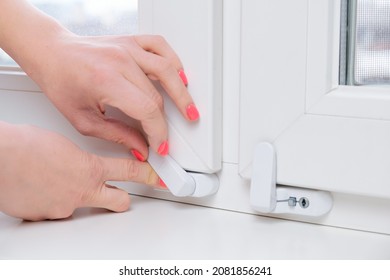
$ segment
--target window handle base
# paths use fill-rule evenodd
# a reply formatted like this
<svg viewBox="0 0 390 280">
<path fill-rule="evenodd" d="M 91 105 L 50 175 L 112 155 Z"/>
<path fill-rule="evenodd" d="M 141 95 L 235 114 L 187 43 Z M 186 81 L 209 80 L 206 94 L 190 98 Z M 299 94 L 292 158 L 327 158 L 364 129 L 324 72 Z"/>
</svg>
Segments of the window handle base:
<svg viewBox="0 0 390 280">
<path fill-rule="evenodd" d="M 163 157 L 159 155 L 151 149 L 149 149 L 149 155 L 148 162 L 160 177 L 166 185 L 168 189 L 174 196 L 181 197 L 204 197 L 212 195 L 218 191 L 219 185 L 218 177 L 214 174 L 194 173 L 185 171 L 169 154 Z"/>
<path fill-rule="evenodd" d="M 250 203 L 253 209 L 262 213 L 283 213 L 306 216 L 322 216 L 329 212 L 333 205 L 333 199 L 330 193 L 325 191 L 285 186 L 277 186 L 276 177 L 277 166 L 276 163 L 276 153 L 273 145 L 266 142 L 261 142 L 256 146 L 254 154 L 253 167 L 250 195 Z"/>
</svg>

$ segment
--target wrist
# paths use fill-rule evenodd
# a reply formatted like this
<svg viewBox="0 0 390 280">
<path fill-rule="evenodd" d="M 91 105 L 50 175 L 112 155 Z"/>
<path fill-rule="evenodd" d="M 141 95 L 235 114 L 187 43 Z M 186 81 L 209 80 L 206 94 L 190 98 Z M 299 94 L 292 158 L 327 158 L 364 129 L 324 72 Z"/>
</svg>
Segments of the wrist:
<svg viewBox="0 0 390 280">
<path fill-rule="evenodd" d="M 44 70 L 40 68 L 47 66 L 47 58 L 57 41 L 61 40 L 62 37 L 73 34 L 60 25 L 56 20 L 45 14 L 24 0 L 4 0 L 0 2 L 0 47 L 10 55 L 33 80 L 37 81 Z"/>
</svg>

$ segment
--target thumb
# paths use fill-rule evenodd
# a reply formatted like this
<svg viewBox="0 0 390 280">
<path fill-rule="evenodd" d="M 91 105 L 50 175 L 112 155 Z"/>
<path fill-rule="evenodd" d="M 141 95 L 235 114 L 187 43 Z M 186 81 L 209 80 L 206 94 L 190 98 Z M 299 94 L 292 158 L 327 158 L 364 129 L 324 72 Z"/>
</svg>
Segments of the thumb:
<svg viewBox="0 0 390 280">
<path fill-rule="evenodd" d="M 103 170 L 103 181 L 132 181 L 159 187 L 159 178 L 157 174 L 147 162 L 141 162 L 130 159 L 111 158 L 99 157 Z M 123 212 L 129 209 L 130 203 L 130 198 L 127 192 L 107 184 L 104 184 L 92 194 L 82 207 L 91 207 L 104 208 L 116 212 Z"/>
<path fill-rule="evenodd" d="M 130 197 L 128 193 L 123 190 L 117 188 L 108 184 L 104 184 L 94 195 L 86 204 L 85 207 L 89 207 L 104 208 L 116 212 L 123 212 L 128 210 L 130 205 Z"/>
<path fill-rule="evenodd" d="M 101 161 L 103 165 L 103 181 L 130 181 L 157 187 L 159 187 L 159 177 L 148 162 L 141 162 L 134 160 L 130 159 L 110 158 L 105 158 L 101 157 Z"/>
</svg>

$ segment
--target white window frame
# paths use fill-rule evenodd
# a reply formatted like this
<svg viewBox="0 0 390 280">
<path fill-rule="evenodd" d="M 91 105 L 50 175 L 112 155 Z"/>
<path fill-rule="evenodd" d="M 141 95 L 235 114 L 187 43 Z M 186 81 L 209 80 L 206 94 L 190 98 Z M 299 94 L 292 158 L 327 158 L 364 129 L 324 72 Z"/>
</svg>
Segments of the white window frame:
<svg viewBox="0 0 390 280">
<path fill-rule="evenodd" d="M 390 89 L 385 87 L 372 87 L 342 86 L 338 85 L 340 18 L 340 0 L 302 1 L 297 0 L 293 2 L 273 3 L 242 2 L 243 8 L 242 21 L 243 43 L 241 67 L 241 103 L 239 169 L 244 178 L 250 179 L 253 171 L 251 166 L 254 147 L 260 141 L 273 142 L 277 151 L 277 183 L 282 184 L 351 194 L 385 198 L 390 198 L 390 174 L 387 169 L 390 164 Z M 259 31 L 265 34 L 261 40 L 272 38 L 274 44 L 270 47 L 252 40 L 256 35 L 257 30 L 248 31 L 245 25 L 254 24 L 245 22 L 249 13 L 256 19 Z M 253 77 L 255 67 L 267 69 L 280 69 L 281 75 L 287 75 L 288 85 L 278 85 L 278 78 L 264 72 L 264 77 Z M 268 59 L 266 55 L 272 54 L 273 48 L 279 44 L 286 47 L 296 48 L 296 58 L 287 57 Z M 285 11 L 280 11 L 278 19 L 252 14 L 250 5 L 256 6 L 258 10 L 276 9 L 286 4 Z M 296 40 L 286 45 L 288 39 L 276 36 L 286 27 L 277 21 L 281 19 L 291 25 L 289 36 Z M 263 56 L 262 63 L 253 62 L 255 50 Z M 263 110 L 250 109 L 252 103 Z M 286 63 L 290 58 L 296 63 Z M 267 79 L 275 82 L 273 84 L 267 83 Z M 256 49 L 251 49 L 251 45 L 256 45 Z"/>
<path fill-rule="evenodd" d="M 340 17 L 340 1 L 333 0 L 314 4 L 309 2 L 308 35 L 308 53 L 306 103 L 306 114 L 325 115 L 382 120 L 390 120 L 390 88 L 387 86 L 347 86 L 339 85 Z"/>
<path fill-rule="evenodd" d="M 139 26 L 141 34 L 155 34 L 162 35 L 174 49 L 181 59 L 189 80 L 188 90 L 200 112 L 201 116 L 199 121 L 189 126 L 187 121 L 185 121 L 167 94 L 160 89 L 164 98 L 164 105 L 169 127 L 170 143 L 172 147 L 170 154 L 184 169 L 206 173 L 214 173 L 222 169 L 222 59 L 223 51 L 222 44 L 223 0 L 189 0 L 185 1 L 179 0 L 141 0 L 139 4 Z M 187 20 L 190 15 L 192 20 Z"/>
<path fill-rule="evenodd" d="M 38 86 L 26 75 L 26 73 L 21 70 L 20 67 L 14 66 L 0 66 L 0 89 L 4 90 L 21 91 L 28 91 L 39 92 L 40 90 Z"/>
</svg>

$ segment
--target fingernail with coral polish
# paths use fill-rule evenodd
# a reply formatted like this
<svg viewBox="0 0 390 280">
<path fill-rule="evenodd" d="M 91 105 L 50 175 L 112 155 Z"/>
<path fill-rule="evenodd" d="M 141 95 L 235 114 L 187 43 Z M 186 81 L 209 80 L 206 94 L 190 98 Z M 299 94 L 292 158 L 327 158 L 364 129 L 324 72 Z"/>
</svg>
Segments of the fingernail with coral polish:
<svg viewBox="0 0 390 280">
<path fill-rule="evenodd" d="M 158 154 L 162 156 L 166 156 L 169 152 L 169 146 L 168 141 L 164 141 L 160 146 L 158 149 Z"/>
<path fill-rule="evenodd" d="M 159 185 L 164 188 L 167 188 L 167 186 L 161 178 L 159 178 Z"/>
<path fill-rule="evenodd" d="M 180 70 L 178 73 L 185 86 L 189 85 L 188 84 L 188 80 L 184 71 L 185 70 Z"/>
<path fill-rule="evenodd" d="M 188 105 L 186 109 L 186 111 L 187 115 L 190 120 L 194 121 L 199 119 L 199 112 L 196 106 L 192 103 L 193 104 Z"/>
<path fill-rule="evenodd" d="M 134 149 L 132 149 L 131 152 L 136 159 L 142 162 L 146 161 L 145 160 L 144 156 L 138 151 Z"/>
</svg>

